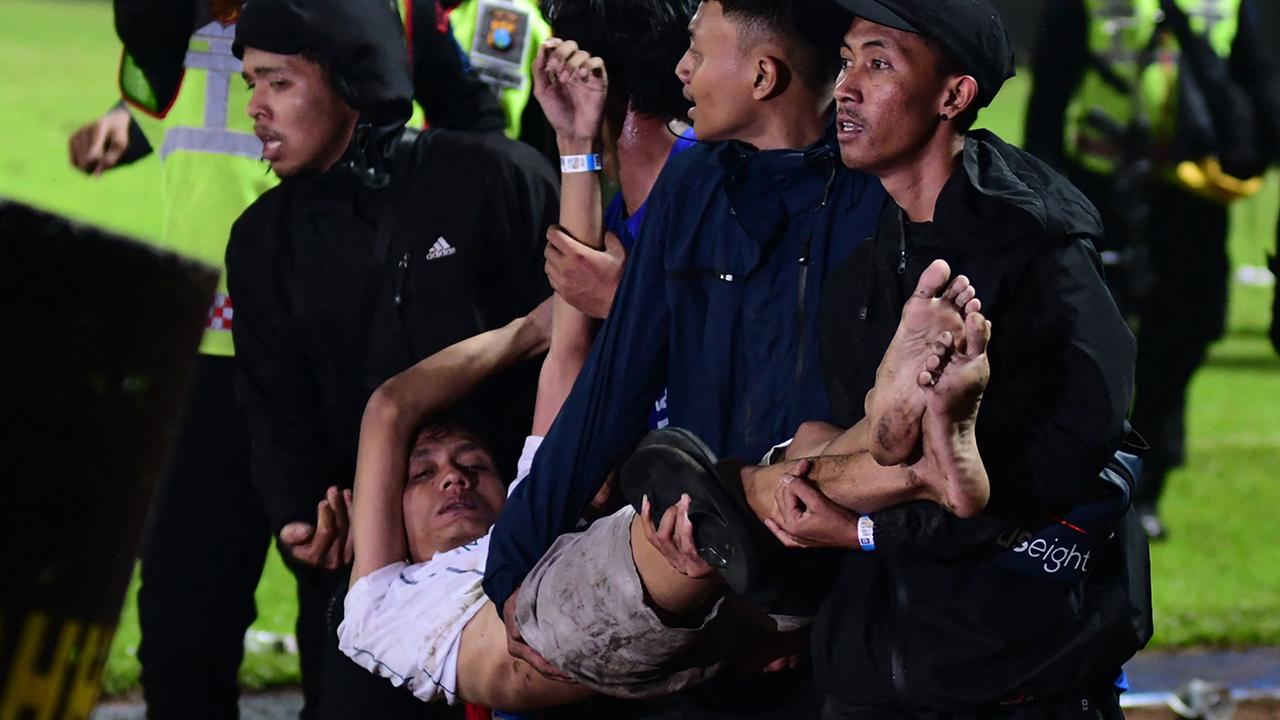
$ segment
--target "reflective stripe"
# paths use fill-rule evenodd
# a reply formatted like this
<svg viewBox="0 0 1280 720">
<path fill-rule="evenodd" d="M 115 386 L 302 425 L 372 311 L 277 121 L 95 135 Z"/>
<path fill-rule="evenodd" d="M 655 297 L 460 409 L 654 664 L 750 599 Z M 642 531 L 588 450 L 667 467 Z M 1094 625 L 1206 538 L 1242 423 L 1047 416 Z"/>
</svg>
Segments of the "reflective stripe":
<svg viewBox="0 0 1280 720">
<path fill-rule="evenodd" d="M 189 49 L 185 57 L 184 66 L 190 69 L 206 70 L 205 127 L 213 130 L 227 127 L 229 96 L 229 85 L 233 75 L 239 75 L 243 65 L 231 52 L 234 35 L 234 26 L 225 27 L 215 21 L 196 31 L 192 39 L 193 43 L 208 43 L 208 51 Z"/>
<path fill-rule="evenodd" d="M 236 156 L 257 159 L 262 158 L 262 142 L 253 134 L 214 129 L 183 127 L 175 127 L 166 131 L 160 154 L 162 160 L 175 151 L 192 151 Z"/>
<path fill-rule="evenodd" d="M 211 43 L 219 43 L 225 46 L 226 53 L 230 53 L 230 49 L 235 37 L 235 24 L 225 25 L 215 20 L 195 31 L 193 35 L 193 39 L 201 41 L 207 41 Z"/>
<path fill-rule="evenodd" d="M 232 74 L 239 74 L 242 69 L 242 63 L 228 52 L 224 54 L 197 50 L 188 50 L 184 62 L 185 67 L 195 69 L 202 69 L 217 72 Z"/>
</svg>

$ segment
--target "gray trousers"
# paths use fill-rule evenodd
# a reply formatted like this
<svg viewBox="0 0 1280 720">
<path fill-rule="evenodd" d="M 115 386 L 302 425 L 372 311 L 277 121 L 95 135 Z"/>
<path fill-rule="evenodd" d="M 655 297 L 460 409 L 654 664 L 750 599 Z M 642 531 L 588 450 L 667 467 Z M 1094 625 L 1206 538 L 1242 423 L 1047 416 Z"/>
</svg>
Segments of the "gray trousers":
<svg viewBox="0 0 1280 720">
<path fill-rule="evenodd" d="M 621 698 L 644 698 L 669 694 L 705 681 L 719 671 L 726 654 L 727 623 L 720 614 L 723 597 L 702 618 L 692 618 L 688 626 L 674 627 L 663 622 L 647 602 L 630 546 L 630 526 L 636 512 L 626 507 L 611 516 L 599 520 L 582 532 L 561 536 L 529 574 L 519 592 L 516 611 L 520 631 L 527 644 L 579 683 L 598 692 Z"/>
</svg>

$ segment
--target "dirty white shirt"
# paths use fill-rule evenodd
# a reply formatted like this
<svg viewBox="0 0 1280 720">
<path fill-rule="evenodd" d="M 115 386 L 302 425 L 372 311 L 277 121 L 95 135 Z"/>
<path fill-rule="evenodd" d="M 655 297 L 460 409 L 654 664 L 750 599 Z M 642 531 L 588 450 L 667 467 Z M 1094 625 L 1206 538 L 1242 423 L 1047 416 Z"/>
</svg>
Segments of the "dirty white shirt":
<svg viewBox="0 0 1280 720">
<path fill-rule="evenodd" d="M 459 701 L 456 694 L 459 651 L 464 627 L 488 601 L 481 586 L 490 541 L 488 533 L 474 542 L 433 556 L 429 561 L 416 564 L 398 562 L 379 569 L 358 580 L 345 596 L 345 617 L 338 629 L 339 647 L 352 661 L 397 686 L 406 685 L 416 698 L 428 702 L 444 698 L 451 705 Z M 508 488 L 508 496 L 528 474 L 542 437 L 527 437 L 518 465 L 517 480 Z"/>
</svg>

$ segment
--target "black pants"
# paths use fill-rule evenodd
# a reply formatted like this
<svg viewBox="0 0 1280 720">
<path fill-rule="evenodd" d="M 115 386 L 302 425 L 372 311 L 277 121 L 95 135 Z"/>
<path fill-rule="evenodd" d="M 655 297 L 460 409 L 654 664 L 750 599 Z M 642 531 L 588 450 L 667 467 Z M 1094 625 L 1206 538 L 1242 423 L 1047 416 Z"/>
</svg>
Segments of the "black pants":
<svg viewBox="0 0 1280 720">
<path fill-rule="evenodd" d="M 197 361 L 182 423 L 149 516 L 142 552 L 142 583 L 137 600 L 142 637 L 138 652 L 148 719 L 237 718 L 237 672 L 242 659 L 244 633 L 257 614 L 253 596 L 264 564 L 270 536 L 264 509 L 250 481 L 248 435 L 234 400 L 234 359 L 201 355 Z"/>
<path fill-rule="evenodd" d="M 1151 444 L 1135 501 L 1153 506 L 1161 494 L 1167 472 L 1183 463 L 1185 455 L 1185 422 L 1187 389 L 1208 348 L 1225 330 L 1229 273 L 1226 245 L 1228 230 L 1228 209 L 1168 183 L 1154 184 L 1146 240 L 1149 251 L 1148 268 L 1150 286 L 1144 298 L 1121 310 L 1137 323 L 1138 348 L 1132 425 Z M 1105 249 L 1119 249 L 1129 245 L 1127 225 L 1115 204 L 1107 179 L 1079 170 L 1071 172 L 1072 181 L 1097 205 L 1105 223 L 1108 237 Z M 1124 283 L 1125 278 L 1109 270 L 1108 282 Z"/>
<path fill-rule="evenodd" d="M 1113 689 L 1108 688 L 1079 698 L 1060 703 L 1030 704 L 995 708 L 969 713 L 942 713 L 932 712 L 910 713 L 850 705 L 833 697 L 828 698 L 821 715 L 821 720 L 1123 720 L 1124 716 L 1120 708 L 1118 699 Z"/>
</svg>

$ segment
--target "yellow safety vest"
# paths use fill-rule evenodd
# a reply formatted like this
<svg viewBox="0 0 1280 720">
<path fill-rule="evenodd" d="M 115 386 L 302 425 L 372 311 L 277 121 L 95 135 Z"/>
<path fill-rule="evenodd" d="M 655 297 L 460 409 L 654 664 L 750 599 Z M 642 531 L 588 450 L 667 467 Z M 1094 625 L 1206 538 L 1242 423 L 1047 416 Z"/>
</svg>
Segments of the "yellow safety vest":
<svg viewBox="0 0 1280 720">
<path fill-rule="evenodd" d="M 1092 64 L 1088 66 L 1067 111 L 1065 145 L 1067 157 L 1093 172 L 1108 174 L 1114 172 L 1122 149 L 1087 122 L 1086 118 L 1091 111 L 1099 111 L 1121 126 L 1128 126 L 1135 116 L 1135 102 L 1139 102 L 1151 124 L 1152 138 L 1158 148 L 1168 148 L 1173 143 L 1177 113 L 1177 80 L 1179 49 L 1173 33 L 1157 27 L 1161 15 L 1160 0 L 1085 0 L 1089 52 L 1109 65 L 1115 74 L 1137 88 L 1136 98 L 1107 83 Z M 1240 0 L 1175 0 L 1189 17 L 1193 31 L 1203 36 L 1221 57 L 1229 57 L 1238 29 Z M 1143 68 L 1140 60 L 1154 41 L 1155 45 L 1151 63 Z"/>
<path fill-rule="evenodd" d="M 157 99 L 127 54 L 122 61 L 120 79 L 122 94 L 137 111 L 132 113 L 161 161 L 163 220 L 158 246 L 224 270 L 199 351 L 224 357 L 235 354 L 231 334 L 235 314 L 226 289 L 224 257 L 231 225 L 250 204 L 279 181 L 261 160 L 262 144 L 252 132 L 253 121 L 245 114 L 250 94 L 240 76 L 242 63 L 231 54 L 235 25 L 224 26 L 215 21 L 201 28 L 191 36 L 180 86 L 168 107 L 158 107 Z"/>
<path fill-rule="evenodd" d="M 530 0 L 465 0 L 449 14 L 455 39 L 464 51 L 468 53 L 477 72 L 496 89 L 506 118 L 506 134 L 514 140 L 520 136 L 522 115 L 532 93 L 531 71 L 539 46 L 551 36 L 551 29 L 535 3 Z"/>
</svg>

